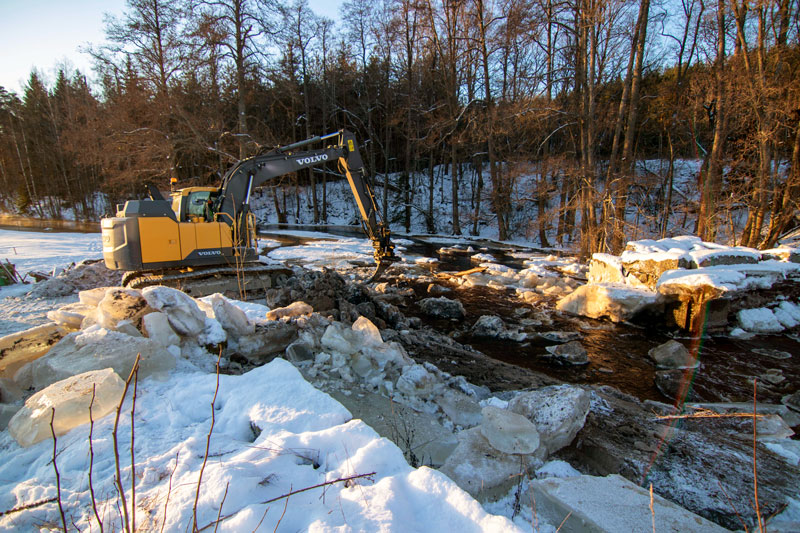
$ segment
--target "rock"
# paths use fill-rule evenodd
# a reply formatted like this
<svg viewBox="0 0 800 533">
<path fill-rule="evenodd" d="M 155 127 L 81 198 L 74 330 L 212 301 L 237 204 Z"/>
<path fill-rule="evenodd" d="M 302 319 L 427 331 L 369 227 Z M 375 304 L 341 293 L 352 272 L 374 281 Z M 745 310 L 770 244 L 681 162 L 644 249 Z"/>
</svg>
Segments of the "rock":
<svg viewBox="0 0 800 533">
<path fill-rule="evenodd" d="M 56 277 L 37 284 L 27 295 L 32 298 L 50 298 L 67 295 L 79 291 L 100 287 L 120 286 L 121 282 L 122 272 L 109 270 L 101 260 L 86 260 L 63 272 Z"/>
<path fill-rule="evenodd" d="M 290 318 L 304 315 L 308 315 L 312 313 L 314 309 L 308 304 L 302 301 L 295 301 L 291 305 L 271 310 L 266 314 L 266 318 L 270 320 L 276 320 L 288 317 Z"/>
<path fill-rule="evenodd" d="M 648 489 L 637 485 L 618 475 L 610 475 L 605 477 L 584 476 L 563 478 L 552 478 L 532 481 L 530 485 L 535 497 L 537 512 L 550 524 L 561 524 L 560 529 L 567 532 L 615 533 L 625 531 L 647 531 L 653 518 L 650 507 L 651 497 Z M 708 533 L 723 533 L 727 530 L 657 495 L 653 495 L 653 512 L 659 531 Z"/>
<path fill-rule="evenodd" d="M 579 340 L 582 336 L 580 332 L 574 331 L 549 331 L 538 334 L 542 338 L 552 342 L 564 343 L 576 340 Z"/>
<path fill-rule="evenodd" d="M 435 397 L 434 401 L 441 409 L 444 414 L 456 425 L 465 428 L 473 427 L 480 424 L 482 420 L 482 411 L 480 406 L 477 401 L 462 393 L 448 388 L 442 394 Z"/>
<path fill-rule="evenodd" d="M 466 314 L 463 306 L 461 302 L 457 300 L 452 300 L 445 297 L 427 298 L 419 302 L 420 307 L 423 313 L 433 318 L 460 319 L 464 318 Z"/>
<path fill-rule="evenodd" d="M 417 364 L 413 364 L 403 368 L 402 374 L 397 381 L 396 386 L 397 390 L 405 394 L 410 397 L 418 397 L 426 399 L 434 395 L 443 385 L 435 376 L 427 371 L 423 365 Z"/>
<path fill-rule="evenodd" d="M 658 369 L 678 369 L 695 368 L 699 365 L 699 361 L 680 343 L 674 340 L 670 340 L 665 343 L 649 350 L 648 353 L 649 357 L 655 361 Z"/>
<path fill-rule="evenodd" d="M 644 287 L 654 290 L 656 287 L 659 279 L 663 273 L 669 270 L 690 268 L 690 260 L 681 249 L 676 255 L 669 257 L 665 255 L 658 259 L 636 259 L 636 254 L 629 254 L 626 250 L 621 257 L 623 267 L 628 276 L 628 283 L 635 279 Z"/>
<path fill-rule="evenodd" d="M 538 431 L 533 423 L 525 417 L 511 411 L 491 406 L 487 406 L 482 409 L 483 418 L 480 428 L 481 433 L 495 450 L 508 454 L 533 454 L 539 446 L 540 442 Z"/>
<path fill-rule="evenodd" d="M 777 319 L 772 311 L 767 308 L 757 308 L 755 309 L 743 309 L 737 312 L 737 317 L 740 325 L 744 330 L 759 333 L 779 333 L 784 330 L 783 326 Z"/>
<path fill-rule="evenodd" d="M 286 359 L 295 364 L 307 361 L 314 361 L 315 357 L 313 351 L 313 347 L 301 341 L 296 341 L 286 347 Z"/>
<path fill-rule="evenodd" d="M 447 293 L 452 292 L 452 289 L 435 283 L 430 283 L 427 287 L 427 292 L 433 296 L 440 296 Z"/>
<path fill-rule="evenodd" d="M 505 332 L 506 328 L 503 321 L 500 317 L 492 315 L 482 315 L 471 328 L 471 334 L 476 337 L 489 338 L 498 338 Z"/>
<path fill-rule="evenodd" d="M 794 411 L 800 412 L 800 389 L 792 394 L 786 396 L 782 398 L 782 403 L 791 409 L 796 410 Z"/>
<path fill-rule="evenodd" d="M 64 337 L 64 332 L 57 324 L 49 323 L 5 336 L 0 339 L 0 377 L 13 377 L 17 370 L 26 364 L 46 354 L 51 348 L 55 344 Z"/>
<path fill-rule="evenodd" d="M 571 341 L 564 344 L 549 346 L 545 348 L 557 361 L 565 364 L 578 365 L 588 364 L 589 361 L 588 354 L 579 341 Z"/>
<path fill-rule="evenodd" d="M 297 339 L 298 328 L 296 324 L 275 321 L 256 325 L 254 334 L 229 339 L 228 353 L 236 353 L 244 357 L 253 364 L 262 364 L 268 362 L 277 354 L 284 352 L 289 345 Z"/>
<path fill-rule="evenodd" d="M 506 495 L 511 487 L 518 483 L 520 475 L 529 470 L 536 470 L 542 463 L 531 455 L 512 455 L 503 453 L 491 446 L 482 433 L 480 428 L 473 428 L 458 433 L 458 445 L 440 469 L 462 489 L 481 501 L 497 499 Z"/>
<path fill-rule="evenodd" d="M 142 379 L 154 373 L 166 372 L 174 368 L 176 364 L 175 357 L 153 340 L 143 337 L 137 338 L 126 335 L 120 332 L 94 326 L 88 330 L 71 333 L 65 337 L 43 356 L 25 365 L 15 374 L 14 379 L 21 387 L 40 390 L 55 382 L 68 378 L 79 373 L 108 368 L 127 378 L 134 364 L 137 354 L 141 354 L 138 376 Z"/>
<path fill-rule="evenodd" d="M 153 310 L 139 291 L 117 287 L 117 288 L 108 289 L 103 298 L 98 305 L 96 313 L 96 322 L 102 327 L 108 329 L 116 329 L 117 323 L 123 320 L 130 320 L 139 329 L 142 317 Z"/>
<path fill-rule="evenodd" d="M 82 323 L 86 317 L 94 315 L 96 308 L 97 307 L 81 303 L 74 303 L 63 306 L 59 309 L 47 312 L 47 318 L 62 327 L 72 330 L 76 330 L 81 329 Z"/>
<path fill-rule="evenodd" d="M 539 457 L 543 458 L 570 444 L 584 425 L 590 406 L 590 395 L 580 387 L 572 385 L 558 385 L 545 387 L 534 391 L 524 392 L 509 402 L 508 409 L 525 417 L 533 422 L 539 434 L 540 444 Z"/>
<path fill-rule="evenodd" d="M 797 263 L 800 263 L 800 249 L 783 246 L 780 247 L 761 251 L 762 260 L 773 260 Z"/>
<path fill-rule="evenodd" d="M 155 286 L 142 289 L 142 295 L 152 309 L 165 313 L 173 329 L 180 335 L 190 337 L 195 337 L 203 333 L 206 326 L 206 315 L 199 307 L 195 300 L 183 292 L 172 288 L 161 286 Z"/>
<path fill-rule="evenodd" d="M 691 370 L 678 370 L 660 370 L 655 372 L 655 385 L 662 394 L 673 401 L 677 400 L 694 401 L 704 401 L 699 395 L 691 389 Z"/>
<path fill-rule="evenodd" d="M 80 303 L 91 306 L 96 307 L 100 304 L 106 293 L 111 287 L 99 287 L 97 288 L 85 290 L 79 292 L 79 299 Z"/>
<path fill-rule="evenodd" d="M 23 397 L 23 390 L 12 380 L 8 378 L 0 378 L 0 403 L 7 404 L 13 404 L 21 401 Z"/>
<path fill-rule="evenodd" d="M 148 314 L 143 317 L 143 329 L 149 338 L 164 348 L 171 345 L 180 345 L 180 336 L 171 328 L 167 315 L 161 312 L 154 312 Z"/>
<path fill-rule="evenodd" d="M 361 315 L 353 324 L 351 329 L 356 332 L 360 333 L 361 335 L 362 342 L 367 345 L 379 346 L 384 343 L 378 328 L 367 318 Z"/>
<path fill-rule="evenodd" d="M 618 284 L 588 284 L 580 287 L 557 303 L 557 309 L 566 312 L 591 318 L 608 318 L 614 322 L 620 322 L 634 319 L 638 314 L 648 311 L 656 312 L 663 308 L 663 303 L 658 294 L 653 291 L 642 289 L 638 289 Z"/>
<path fill-rule="evenodd" d="M 244 311 L 230 302 L 230 301 L 221 294 L 217 293 L 209 297 L 214 317 L 228 333 L 237 336 L 252 335 L 255 331 L 255 325 L 251 323 Z"/>
<path fill-rule="evenodd" d="M 89 408 L 92 404 L 92 418 L 98 420 L 113 410 L 119 403 L 125 383 L 110 367 L 76 375 L 57 382 L 40 391 L 29 398 L 22 409 L 11 419 L 8 425 L 9 434 L 24 448 L 43 440 L 50 438 L 52 434 L 50 424 L 54 408 L 53 430 L 57 436 L 63 435 L 75 427 L 90 422 Z M 93 386 L 95 391 L 94 403 L 91 404 Z"/>
</svg>

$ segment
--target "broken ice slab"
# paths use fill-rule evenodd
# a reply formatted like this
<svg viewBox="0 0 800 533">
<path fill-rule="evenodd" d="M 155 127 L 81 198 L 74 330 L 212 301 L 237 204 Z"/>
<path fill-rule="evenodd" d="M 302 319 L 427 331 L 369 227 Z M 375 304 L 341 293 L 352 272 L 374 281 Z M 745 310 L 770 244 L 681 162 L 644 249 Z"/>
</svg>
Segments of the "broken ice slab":
<svg viewBox="0 0 800 533">
<path fill-rule="evenodd" d="M 83 321 L 88 315 L 94 317 L 96 307 L 78 302 L 66 305 L 58 309 L 47 312 L 47 318 L 61 326 L 73 330 L 80 329 Z"/>
<path fill-rule="evenodd" d="M 705 533 L 723 533 L 727 530 L 657 495 L 653 499 L 653 514 L 650 509 L 650 494 L 647 488 L 637 486 L 619 475 L 614 474 L 604 477 L 584 476 L 564 478 L 553 478 L 533 481 L 530 486 L 534 493 L 538 513 L 546 521 L 552 524 L 562 524 L 559 530 L 568 533 L 615 533 L 625 531 L 650 531 L 654 513 L 657 531 Z"/>
<path fill-rule="evenodd" d="M 195 300 L 183 292 L 172 288 L 161 286 L 154 286 L 142 289 L 142 295 L 150 307 L 166 314 L 173 329 L 182 336 L 195 337 L 203 333 L 206 326 L 206 315 L 199 307 Z"/>
<path fill-rule="evenodd" d="M 17 370 L 26 364 L 46 354 L 52 346 L 64 336 L 64 332 L 57 324 L 49 323 L 5 336 L 0 339 L 0 377 L 13 377 Z"/>
<path fill-rule="evenodd" d="M 312 306 L 302 301 L 296 301 L 288 306 L 271 310 L 266 313 L 266 318 L 269 320 L 277 320 L 281 318 L 302 316 L 303 315 L 311 314 L 313 310 Z"/>
<path fill-rule="evenodd" d="M 124 387 L 124 381 L 110 368 L 79 374 L 53 384 L 30 397 L 22 408 L 13 416 L 8 425 L 9 433 L 23 448 L 52 437 L 50 424 L 54 409 L 53 430 L 58 437 L 76 427 L 90 422 L 89 407 L 92 406 L 92 418 L 96 420 L 111 412 L 119 403 Z M 92 392 L 95 387 L 94 401 L 92 404 Z"/>
</svg>

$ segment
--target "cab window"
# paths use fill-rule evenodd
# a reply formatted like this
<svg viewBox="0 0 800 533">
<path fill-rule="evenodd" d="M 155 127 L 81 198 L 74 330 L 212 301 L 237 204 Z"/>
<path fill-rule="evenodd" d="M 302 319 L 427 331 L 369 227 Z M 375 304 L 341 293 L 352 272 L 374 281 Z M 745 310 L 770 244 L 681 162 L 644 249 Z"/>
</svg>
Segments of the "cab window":
<svg viewBox="0 0 800 533">
<path fill-rule="evenodd" d="M 205 218 L 207 212 L 206 208 L 210 195 L 210 191 L 197 191 L 189 194 L 188 197 L 187 216 L 195 216 L 201 218 Z"/>
</svg>

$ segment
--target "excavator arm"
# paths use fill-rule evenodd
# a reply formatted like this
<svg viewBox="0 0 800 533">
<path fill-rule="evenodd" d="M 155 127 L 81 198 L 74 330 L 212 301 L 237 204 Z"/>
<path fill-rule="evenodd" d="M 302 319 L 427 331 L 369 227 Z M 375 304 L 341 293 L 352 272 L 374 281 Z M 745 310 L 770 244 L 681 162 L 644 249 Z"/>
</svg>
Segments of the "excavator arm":
<svg viewBox="0 0 800 533">
<path fill-rule="evenodd" d="M 393 262 L 397 261 L 388 226 L 381 220 L 373 192 L 367 181 L 363 163 L 354 134 L 346 130 L 341 131 L 297 142 L 239 162 L 225 174 L 214 209 L 216 218 L 235 225 L 236 246 L 246 246 L 248 232 L 246 227 L 251 193 L 254 188 L 293 172 L 338 161 L 340 169 L 347 178 L 358 207 L 364 230 L 372 241 L 378 269 L 371 279 L 376 279 Z M 302 148 L 332 140 L 336 141 L 315 150 L 298 150 Z"/>
</svg>

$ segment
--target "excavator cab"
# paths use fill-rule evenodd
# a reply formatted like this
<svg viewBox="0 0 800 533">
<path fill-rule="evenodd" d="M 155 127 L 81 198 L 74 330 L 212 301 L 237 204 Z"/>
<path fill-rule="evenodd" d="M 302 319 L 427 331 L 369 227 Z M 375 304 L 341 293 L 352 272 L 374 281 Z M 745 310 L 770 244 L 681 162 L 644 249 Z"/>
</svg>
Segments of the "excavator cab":
<svg viewBox="0 0 800 533">
<path fill-rule="evenodd" d="M 179 190 L 172 194 L 172 208 L 180 222 L 214 222 L 214 204 L 219 194 L 219 189 L 212 187 L 192 187 Z"/>
</svg>

